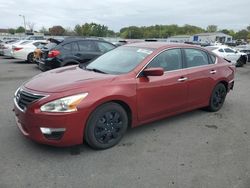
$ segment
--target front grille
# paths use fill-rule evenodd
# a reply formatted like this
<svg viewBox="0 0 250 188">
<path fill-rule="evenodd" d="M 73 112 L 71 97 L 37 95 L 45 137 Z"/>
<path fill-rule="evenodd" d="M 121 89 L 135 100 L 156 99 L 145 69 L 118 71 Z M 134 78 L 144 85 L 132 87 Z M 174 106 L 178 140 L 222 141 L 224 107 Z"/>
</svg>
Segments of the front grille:
<svg viewBox="0 0 250 188">
<path fill-rule="evenodd" d="M 20 89 L 19 90 L 17 93 L 15 97 L 16 99 L 17 105 L 23 110 L 25 110 L 29 104 L 38 100 L 44 97 L 43 95 L 39 95 L 27 92 Z"/>
</svg>

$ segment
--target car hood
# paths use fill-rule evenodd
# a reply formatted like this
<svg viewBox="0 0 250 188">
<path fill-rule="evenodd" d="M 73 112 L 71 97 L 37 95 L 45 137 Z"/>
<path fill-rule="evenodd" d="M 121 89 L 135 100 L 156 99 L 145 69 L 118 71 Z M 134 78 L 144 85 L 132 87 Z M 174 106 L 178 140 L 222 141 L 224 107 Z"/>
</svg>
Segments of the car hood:
<svg viewBox="0 0 250 188">
<path fill-rule="evenodd" d="M 65 67 L 57 69 L 56 69 L 43 73 L 40 74 L 34 77 L 28 81 L 24 84 L 24 87 L 30 90 L 41 92 L 53 93 L 67 91 L 75 89 L 91 87 L 91 86 L 95 85 L 94 82 L 101 82 L 108 83 L 107 81 L 113 80 L 112 79 L 116 76 L 106 74 L 98 73 L 91 71 L 86 71 L 82 69 L 77 66 L 67 66 L 69 67 Z"/>
</svg>

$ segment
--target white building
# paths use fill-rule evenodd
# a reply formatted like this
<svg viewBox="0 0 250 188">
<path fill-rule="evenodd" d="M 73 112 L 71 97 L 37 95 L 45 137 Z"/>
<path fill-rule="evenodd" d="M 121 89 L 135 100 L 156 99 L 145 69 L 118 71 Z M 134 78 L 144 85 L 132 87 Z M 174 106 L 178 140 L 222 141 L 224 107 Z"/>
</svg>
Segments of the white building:
<svg viewBox="0 0 250 188">
<path fill-rule="evenodd" d="M 172 36 L 168 38 L 167 37 L 167 42 L 173 42 L 180 43 L 189 42 L 190 38 L 190 35 L 175 35 L 177 36 Z"/>
<path fill-rule="evenodd" d="M 216 33 L 204 33 L 196 34 L 190 37 L 190 42 L 205 43 L 212 43 L 217 42 L 221 43 L 232 42 L 232 36 L 222 33 L 218 32 L 214 32 Z"/>
</svg>

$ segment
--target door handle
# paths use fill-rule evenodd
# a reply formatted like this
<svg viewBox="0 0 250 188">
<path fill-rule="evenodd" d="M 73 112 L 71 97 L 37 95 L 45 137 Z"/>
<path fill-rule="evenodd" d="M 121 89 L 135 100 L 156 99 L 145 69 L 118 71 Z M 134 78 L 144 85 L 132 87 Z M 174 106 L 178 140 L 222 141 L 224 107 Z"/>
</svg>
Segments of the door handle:
<svg viewBox="0 0 250 188">
<path fill-rule="evenodd" d="M 178 79 L 178 82 L 182 82 L 187 80 L 189 78 L 185 77 L 182 77 Z"/>
<path fill-rule="evenodd" d="M 210 74 L 214 74 L 218 71 L 215 70 L 212 70 L 211 69 Z"/>
</svg>

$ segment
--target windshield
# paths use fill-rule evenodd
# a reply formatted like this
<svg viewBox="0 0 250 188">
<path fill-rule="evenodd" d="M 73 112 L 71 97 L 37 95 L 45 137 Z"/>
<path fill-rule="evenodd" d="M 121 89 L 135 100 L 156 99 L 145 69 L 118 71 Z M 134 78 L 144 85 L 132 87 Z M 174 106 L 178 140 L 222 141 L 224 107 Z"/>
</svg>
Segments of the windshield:
<svg viewBox="0 0 250 188">
<path fill-rule="evenodd" d="M 120 47 L 106 53 L 95 60 L 89 64 L 86 68 L 88 70 L 97 70 L 104 73 L 111 74 L 122 74 L 130 72 L 132 70 L 144 60 L 145 58 L 153 52 L 151 49 L 132 47 Z"/>
</svg>

